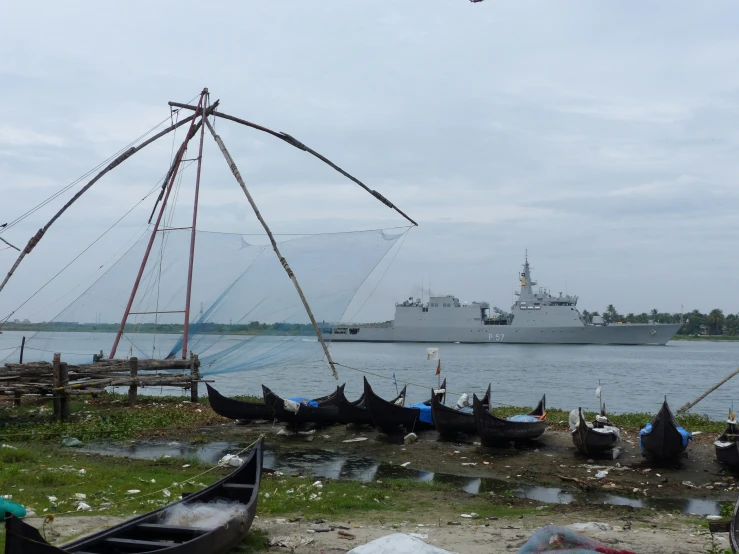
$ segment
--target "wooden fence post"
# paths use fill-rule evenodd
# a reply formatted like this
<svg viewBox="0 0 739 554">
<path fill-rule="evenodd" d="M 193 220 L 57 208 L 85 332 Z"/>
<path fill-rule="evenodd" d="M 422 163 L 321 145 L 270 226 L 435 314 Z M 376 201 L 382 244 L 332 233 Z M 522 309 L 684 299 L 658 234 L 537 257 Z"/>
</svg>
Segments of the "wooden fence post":
<svg viewBox="0 0 739 554">
<path fill-rule="evenodd" d="M 132 381 L 131 385 L 129 386 L 128 397 L 129 402 L 128 403 L 130 407 L 136 406 L 137 402 L 137 396 L 138 386 L 136 383 L 138 372 L 138 357 L 131 357 L 129 360 L 130 374 Z"/>
<path fill-rule="evenodd" d="M 17 389 L 14 393 L 14 406 L 16 407 L 20 407 L 21 405 L 21 399 L 22 393 L 18 390 Z"/>
<path fill-rule="evenodd" d="M 190 353 L 191 363 L 190 371 L 191 375 L 191 403 L 198 403 L 198 383 L 197 381 L 200 377 L 199 372 L 199 368 L 200 362 L 197 354 Z"/>
<path fill-rule="evenodd" d="M 61 385 L 61 370 L 60 353 L 54 353 L 53 360 L 53 385 L 52 389 L 53 407 L 53 416 L 54 420 L 59 420 L 61 417 L 61 397 L 60 392 L 58 389 Z"/>
<path fill-rule="evenodd" d="M 65 421 L 69 418 L 70 412 L 70 405 L 71 397 L 70 392 L 66 389 L 69 385 L 69 380 L 68 367 L 67 363 L 60 363 L 60 387 L 63 387 L 63 390 L 58 391 L 60 396 L 60 412 L 61 420 Z"/>
</svg>

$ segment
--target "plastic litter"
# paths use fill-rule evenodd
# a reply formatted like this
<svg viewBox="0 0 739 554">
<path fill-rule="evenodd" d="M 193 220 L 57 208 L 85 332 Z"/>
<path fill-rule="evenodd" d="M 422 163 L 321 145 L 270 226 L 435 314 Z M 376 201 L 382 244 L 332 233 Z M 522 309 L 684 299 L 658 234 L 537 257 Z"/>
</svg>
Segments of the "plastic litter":
<svg viewBox="0 0 739 554">
<path fill-rule="evenodd" d="M 604 478 L 608 476 L 608 472 L 606 471 L 598 471 L 595 475 L 595 477 L 596 479 L 600 479 Z"/>
<path fill-rule="evenodd" d="M 532 536 L 519 550 L 517 554 L 533 554 L 546 553 L 569 552 L 580 554 L 636 554 L 629 551 L 611 548 L 593 539 L 578 534 L 567 528 L 550 525 L 539 529 Z M 604 525 L 591 522 L 585 524 L 574 524 L 577 525 Z"/>
<path fill-rule="evenodd" d="M 356 438 L 348 439 L 341 442 L 347 443 L 351 443 L 360 442 L 368 440 L 368 438 L 366 437 L 358 437 Z"/>
<path fill-rule="evenodd" d="M 418 441 L 418 436 L 414 433 L 408 433 L 404 438 L 404 444 L 406 444 L 407 445 Z"/>
<path fill-rule="evenodd" d="M 141 492 L 140 490 L 136 489 L 131 489 L 127 491 L 127 494 L 136 494 Z"/>
<path fill-rule="evenodd" d="M 84 502 L 79 502 L 79 503 L 77 507 L 77 511 L 88 511 L 92 509 L 90 505 Z"/>
<path fill-rule="evenodd" d="M 10 513 L 15 516 L 19 518 L 25 517 L 27 514 L 25 507 L 13 501 L 4 499 L 0 499 L 0 521 L 4 521 L 5 515 L 6 512 Z"/>
<path fill-rule="evenodd" d="M 363 545 L 355 547 L 346 554 L 386 554 L 390 553 L 395 554 L 452 554 L 451 552 L 428 544 L 419 539 L 408 534 L 396 533 L 381 537 Z"/>
<path fill-rule="evenodd" d="M 270 537 L 269 546 L 278 546 L 287 548 L 294 550 L 299 547 L 313 543 L 314 539 L 311 537 L 305 537 L 295 534 L 293 535 Z"/>
<path fill-rule="evenodd" d="M 86 494 L 82 493 L 75 493 L 74 496 L 75 499 L 81 501 L 86 500 Z"/>
<path fill-rule="evenodd" d="M 168 509 L 163 524 L 184 527 L 207 529 L 212 529 L 217 527 L 226 523 L 234 517 L 240 516 L 246 512 L 246 506 L 240 503 L 219 500 L 209 503 L 177 504 Z"/>
<path fill-rule="evenodd" d="M 227 466 L 225 465 L 236 467 L 240 467 L 244 462 L 243 458 L 230 454 L 224 456 L 219 460 L 218 465 L 221 466 Z"/>
<path fill-rule="evenodd" d="M 84 444 L 79 439 L 72 437 L 64 437 L 62 440 L 62 445 L 68 447 L 80 447 Z"/>
<path fill-rule="evenodd" d="M 401 464 L 400 463 L 401 467 L 407 467 L 412 462 L 408 461 L 410 462 L 406 462 Z"/>
</svg>

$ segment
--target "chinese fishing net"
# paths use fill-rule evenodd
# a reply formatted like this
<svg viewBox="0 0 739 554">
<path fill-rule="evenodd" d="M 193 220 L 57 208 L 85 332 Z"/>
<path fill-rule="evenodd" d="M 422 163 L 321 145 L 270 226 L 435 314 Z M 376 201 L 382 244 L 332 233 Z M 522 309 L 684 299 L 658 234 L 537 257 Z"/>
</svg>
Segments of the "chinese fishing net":
<svg viewBox="0 0 739 554">
<path fill-rule="evenodd" d="M 300 297 L 266 237 L 198 231 L 196 235 L 189 331 L 185 356 L 192 352 L 199 355 L 202 374 L 220 373 L 272 367 L 288 367 L 323 359 L 323 351 Z M 339 322 L 357 291 L 406 232 L 407 228 L 284 237 L 277 237 L 279 249 L 297 278 L 317 322 L 329 341 L 333 323 Z M 191 232 L 181 228 L 157 233 L 125 326 L 115 358 L 181 358 L 183 353 L 183 328 Z M 39 332 L 26 341 L 25 361 L 50 360 L 54 352 L 61 352 L 63 360 L 73 363 L 91 363 L 93 354 L 101 352 L 107 356 L 110 351 L 149 241 L 148 234 L 132 247 L 99 279 Z M 4 361 L 17 361 L 20 352 L 16 350 Z M 84 331 L 72 336 L 70 330 Z"/>
</svg>

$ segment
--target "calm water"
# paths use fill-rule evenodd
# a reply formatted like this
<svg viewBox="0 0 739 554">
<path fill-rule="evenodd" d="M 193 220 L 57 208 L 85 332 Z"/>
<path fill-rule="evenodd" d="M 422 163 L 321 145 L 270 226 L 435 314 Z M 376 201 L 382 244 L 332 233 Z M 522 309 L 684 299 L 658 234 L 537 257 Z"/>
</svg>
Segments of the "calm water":
<svg viewBox="0 0 739 554">
<path fill-rule="evenodd" d="M 599 405 L 594 392 L 600 380 L 603 387 L 605 401 L 609 412 L 655 412 L 665 394 L 674 410 L 694 399 L 738 367 L 739 359 L 739 342 L 699 342 L 677 341 L 662 347 L 650 346 L 492 345 L 449 344 L 439 345 L 442 361 L 442 376 L 447 378 L 449 391 L 482 394 L 488 383 L 492 383 L 493 401 L 516 405 L 534 405 L 545 392 L 548 406 L 570 410 L 579 406 L 594 409 Z M 367 377 L 375 390 L 386 397 L 395 394 L 392 376 L 428 387 L 436 384 L 436 362 L 426 361 L 427 344 L 338 343 L 331 346 L 332 357 L 339 363 L 381 375 Z M 327 367 L 315 361 L 280 367 L 204 375 L 214 380 L 214 386 L 226 394 L 261 394 L 261 383 L 266 384 L 283 396 L 318 396 L 330 392 L 337 384 Z M 62 352 L 65 360 L 72 362 L 90 362 L 94 352 L 109 349 L 114 337 L 110 334 L 94 333 L 57 333 L 46 341 L 34 341 L 25 359 L 50 359 L 53 351 Z M 706 413 L 713 419 L 724 419 L 736 398 L 739 409 L 739 376 L 710 395 L 692 410 L 698 413 Z M 339 366 L 340 383 L 346 382 L 346 394 L 351 399 L 358 397 L 362 389 L 362 372 Z M 6 332 L 0 336 L 0 360 L 13 353 L 12 348 L 20 344 L 22 333 Z M 167 351 L 178 337 L 158 335 L 156 340 L 159 351 Z M 409 387 L 409 399 L 413 401 L 428 399 L 428 389 Z M 151 352 L 153 336 L 141 335 L 138 346 L 145 352 Z M 306 353 L 314 353 L 316 348 L 303 338 L 294 338 L 306 345 Z M 239 337 L 228 337 L 227 342 L 238 341 Z M 159 389 L 145 392 L 156 394 Z"/>
<path fill-rule="evenodd" d="M 360 455 L 321 450 L 304 451 L 292 449 L 266 447 L 264 455 L 264 467 L 288 473 L 309 473 L 316 476 L 334 479 L 347 479 L 365 482 L 393 478 L 402 478 L 449 484 L 472 494 L 512 495 L 548 503 L 570 503 L 574 501 L 603 504 L 627 505 L 640 508 L 653 508 L 702 515 L 719 513 L 719 501 L 685 497 L 677 498 L 656 498 L 618 495 L 600 491 L 585 493 L 576 489 L 566 489 L 534 485 L 511 481 L 502 476 L 473 477 L 431 472 L 410 468 L 405 468 Z M 225 442 L 214 442 L 206 445 L 192 446 L 171 442 L 170 443 L 130 445 L 96 444 L 85 446 L 81 451 L 143 459 L 156 459 L 162 456 L 194 456 L 207 463 L 215 464 L 223 455 L 240 451 L 236 445 Z M 734 500 L 733 495 L 721 500 Z"/>
</svg>

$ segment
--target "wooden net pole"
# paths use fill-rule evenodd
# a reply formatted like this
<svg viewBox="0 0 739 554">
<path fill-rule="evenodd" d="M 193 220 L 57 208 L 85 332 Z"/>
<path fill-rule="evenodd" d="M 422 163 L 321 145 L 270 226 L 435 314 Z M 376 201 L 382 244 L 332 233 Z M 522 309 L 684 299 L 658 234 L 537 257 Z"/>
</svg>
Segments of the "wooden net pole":
<svg viewBox="0 0 739 554">
<path fill-rule="evenodd" d="M 274 251 L 295 287 L 310 319 L 331 369 L 334 378 L 338 380 L 338 375 L 336 368 L 317 322 L 304 295 L 296 277 L 285 258 L 281 254 L 273 235 L 266 222 L 263 218 L 247 188 L 238 168 L 229 153 L 219 135 L 217 135 L 210 122 L 205 118 L 205 123 L 219 147 L 234 176 L 241 187 L 254 212 L 268 236 Z"/>
</svg>

